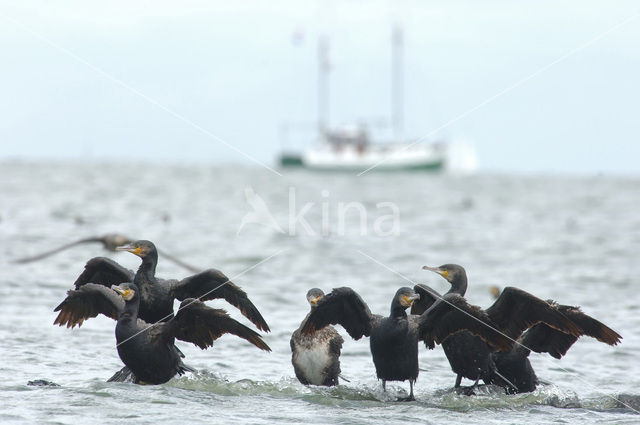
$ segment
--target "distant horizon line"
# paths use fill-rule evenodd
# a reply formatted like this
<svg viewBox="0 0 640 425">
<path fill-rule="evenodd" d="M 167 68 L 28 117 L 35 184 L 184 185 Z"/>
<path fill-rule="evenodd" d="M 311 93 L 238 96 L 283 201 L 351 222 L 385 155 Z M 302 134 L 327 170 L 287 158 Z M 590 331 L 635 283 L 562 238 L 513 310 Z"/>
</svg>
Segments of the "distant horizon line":
<svg viewBox="0 0 640 425">
<path fill-rule="evenodd" d="M 75 165 L 112 165 L 116 163 L 131 165 L 169 166 L 177 168 L 194 167 L 207 167 L 222 168 L 241 167 L 245 169 L 259 170 L 263 167 L 241 160 L 217 160 L 205 159 L 145 158 L 109 156 L 98 157 L 89 155 L 81 155 L 70 157 L 35 155 L 9 155 L 0 157 L 0 166 L 15 165 L 23 166 L 42 165 L 56 166 Z M 615 171 L 609 170 L 579 171 L 565 170 L 561 171 L 553 170 L 516 170 L 512 169 L 488 168 L 479 165 L 477 170 L 473 172 L 462 172 L 450 171 L 434 172 L 404 171 L 373 173 L 373 175 L 412 175 L 423 174 L 430 177 L 436 177 L 444 175 L 463 177 L 480 175 L 487 176 L 540 177 L 598 178 L 606 177 L 619 178 L 640 178 L 640 171 Z M 331 174 L 336 175 L 346 175 L 350 173 L 318 171 L 301 169 L 286 171 L 282 174 L 287 175 L 305 173 L 323 175 Z M 264 161 L 280 170 L 284 170 L 277 166 L 277 160 L 275 157 L 272 162 Z"/>
</svg>

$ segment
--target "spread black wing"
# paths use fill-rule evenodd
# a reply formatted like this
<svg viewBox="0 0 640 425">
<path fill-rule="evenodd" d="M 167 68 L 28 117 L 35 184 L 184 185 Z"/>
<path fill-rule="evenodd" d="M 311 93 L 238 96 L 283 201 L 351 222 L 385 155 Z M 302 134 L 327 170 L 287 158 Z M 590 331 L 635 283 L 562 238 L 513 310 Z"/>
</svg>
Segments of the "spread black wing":
<svg viewBox="0 0 640 425">
<path fill-rule="evenodd" d="M 109 288 L 113 285 L 117 285 L 121 283 L 132 282 L 135 276 L 134 272 L 125 268 L 109 258 L 103 257 L 94 257 L 86 263 L 84 271 L 80 275 L 74 283 L 76 290 L 88 283 L 93 283 L 105 286 Z"/>
<path fill-rule="evenodd" d="M 66 326 L 73 329 L 76 325 L 81 326 L 84 321 L 89 318 L 96 317 L 99 313 L 117 320 L 118 314 L 124 309 L 125 303 L 121 296 L 111 289 L 98 284 L 88 283 L 75 290 L 68 291 L 67 296 L 54 310 L 60 312 L 54 322 L 60 326 Z"/>
<path fill-rule="evenodd" d="M 433 349 L 436 344 L 440 344 L 451 334 L 465 330 L 483 339 L 486 343 L 499 350 L 510 350 L 514 342 L 502 334 L 485 311 L 478 307 L 468 304 L 464 298 L 457 294 L 446 294 L 438 300 L 424 313 L 418 318 L 419 339 L 424 341 L 428 348 Z"/>
<path fill-rule="evenodd" d="M 423 284 L 418 284 L 413 287 L 415 292 L 420 295 L 420 298 L 414 301 L 410 311 L 412 315 L 420 315 L 433 305 L 436 301 L 442 297 L 440 294 L 428 286 Z"/>
<path fill-rule="evenodd" d="M 302 326 L 301 331 L 304 334 L 313 334 L 316 330 L 321 329 L 330 324 L 340 324 L 349 334 L 353 338 L 357 340 L 364 336 L 369 336 L 373 325 L 376 320 L 379 320 L 380 316 L 372 315 L 367 305 L 357 293 L 350 288 L 346 287 L 333 289 L 332 292 L 324 296 L 312 310 Z"/>
<path fill-rule="evenodd" d="M 242 289 L 230 281 L 228 277 L 218 270 L 214 269 L 209 269 L 178 281 L 173 281 L 170 287 L 173 295 L 176 299 L 181 300 L 188 298 L 196 298 L 202 301 L 217 299 L 224 299 L 232 305 L 238 308 L 242 314 L 255 324 L 258 329 L 265 331 L 270 331 L 269 327 L 259 311 L 251 301 Z"/>
<path fill-rule="evenodd" d="M 558 359 L 565 355 L 569 349 L 577 340 L 578 336 L 559 331 L 542 323 L 536 325 L 523 334 L 521 338 L 521 343 L 527 348 L 539 353 L 545 352 Z M 550 301 L 550 305 L 555 308 L 579 327 L 580 331 L 580 336 L 586 335 L 594 338 L 601 342 L 611 345 L 617 345 L 623 337 L 602 323 L 581 311 L 579 307 L 559 305 Z"/>
<path fill-rule="evenodd" d="M 540 323 L 544 323 L 554 329 L 573 335 L 579 335 L 580 330 L 577 325 L 548 303 L 522 290 L 507 286 L 493 305 L 486 310 L 482 310 L 478 307 L 468 304 L 464 298 L 455 294 L 447 294 L 422 315 L 419 322 L 420 328 L 420 337 L 429 348 L 433 348 L 434 343 L 440 343 L 450 334 L 463 330 L 467 330 L 483 339 L 486 343 L 500 351 L 508 351 L 525 330 Z"/>
<path fill-rule="evenodd" d="M 172 337 L 194 344 L 203 349 L 212 346 L 214 341 L 225 334 L 232 334 L 244 339 L 262 350 L 271 351 L 270 347 L 264 342 L 259 334 L 233 319 L 223 310 L 209 307 L 202 302 L 188 297 L 182 302 L 176 316 L 170 321 L 160 325 L 165 336 Z"/>
<path fill-rule="evenodd" d="M 506 287 L 493 305 L 486 310 L 487 315 L 495 325 L 499 329 L 511 339 L 517 339 L 527 329 L 539 323 L 544 323 L 551 328 L 577 336 L 581 335 L 579 327 L 546 301 L 536 297 L 525 291 L 512 287 Z"/>
</svg>

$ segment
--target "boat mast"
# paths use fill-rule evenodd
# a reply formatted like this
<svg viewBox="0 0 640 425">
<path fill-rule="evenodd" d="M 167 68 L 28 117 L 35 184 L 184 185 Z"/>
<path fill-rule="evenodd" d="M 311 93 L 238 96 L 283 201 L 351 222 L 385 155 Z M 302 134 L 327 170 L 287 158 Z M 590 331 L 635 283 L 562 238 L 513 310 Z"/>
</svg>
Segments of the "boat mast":
<svg viewBox="0 0 640 425">
<path fill-rule="evenodd" d="M 330 109 L 329 108 L 329 99 L 330 95 L 329 76 L 330 67 L 329 56 L 329 41 L 325 35 L 320 35 L 318 39 L 317 56 L 318 54 L 318 70 L 317 93 L 317 121 L 319 135 L 324 138 L 328 130 Z"/>
<path fill-rule="evenodd" d="M 392 26 L 391 79 L 391 118 L 394 142 L 401 142 L 403 135 L 403 30 L 401 25 L 397 23 Z"/>
</svg>

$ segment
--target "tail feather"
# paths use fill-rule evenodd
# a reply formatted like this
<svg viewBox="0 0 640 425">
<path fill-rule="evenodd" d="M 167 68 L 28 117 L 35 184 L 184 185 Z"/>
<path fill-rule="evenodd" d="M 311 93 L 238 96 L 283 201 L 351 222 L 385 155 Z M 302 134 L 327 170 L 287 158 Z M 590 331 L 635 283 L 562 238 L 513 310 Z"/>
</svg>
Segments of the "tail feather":
<svg viewBox="0 0 640 425">
<path fill-rule="evenodd" d="M 187 372 L 196 373 L 197 371 L 196 369 L 185 364 L 181 362 L 180 363 L 178 366 L 178 374 L 181 375 L 182 375 Z"/>
<path fill-rule="evenodd" d="M 124 366 L 121 370 L 115 373 L 112 377 L 107 380 L 107 382 L 135 382 L 136 379 L 131 370 L 126 366 Z"/>
</svg>

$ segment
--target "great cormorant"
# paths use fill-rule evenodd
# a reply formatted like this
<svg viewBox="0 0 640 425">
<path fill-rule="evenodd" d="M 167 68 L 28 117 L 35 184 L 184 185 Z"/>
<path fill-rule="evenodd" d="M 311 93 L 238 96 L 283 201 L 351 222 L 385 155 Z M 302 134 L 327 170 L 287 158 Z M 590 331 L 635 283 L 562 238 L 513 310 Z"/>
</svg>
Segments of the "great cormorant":
<svg viewBox="0 0 640 425">
<path fill-rule="evenodd" d="M 58 322 L 61 326 L 79 318 L 94 317 L 101 313 L 118 321 L 115 330 L 118 354 L 125 365 L 133 374 L 135 383 L 146 384 L 161 384 L 168 381 L 174 376 L 192 370 L 181 362 L 181 354 L 174 345 L 175 338 L 194 344 L 203 349 L 211 346 L 216 339 L 226 333 L 234 334 L 265 351 L 272 351 L 257 333 L 228 316 L 224 310 L 210 308 L 200 301 L 187 297 L 181 304 L 176 315 L 167 322 L 149 324 L 139 318 L 140 294 L 139 288 L 134 283 L 126 283 L 110 288 L 101 285 L 89 283 L 76 290 L 69 291 L 67 297 L 58 307 L 62 319 Z"/>
<path fill-rule="evenodd" d="M 133 242 L 134 240 L 124 235 L 115 233 L 110 233 L 104 235 L 84 238 L 61 246 L 56 248 L 33 256 L 21 258 L 11 261 L 19 264 L 31 262 L 43 259 L 59 252 L 73 247 L 79 245 L 89 243 L 101 243 L 104 249 L 115 252 L 117 247 Z M 200 272 L 199 268 L 190 265 L 175 257 L 159 249 L 158 248 L 158 253 L 164 258 L 192 272 Z"/>
<path fill-rule="evenodd" d="M 301 329 L 301 334 L 312 334 L 330 324 L 341 324 L 351 337 L 357 340 L 364 336 L 370 336 L 370 348 L 378 379 L 381 379 L 385 390 L 387 381 L 410 381 L 410 396 L 405 400 L 414 400 L 413 385 L 418 376 L 418 341 L 422 340 L 429 346 L 439 343 L 451 333 L 466 329 L 485 339 L 491 344 L 504 349 L 511 349 L 513 342 L 502 335 L 491 330 L 489 325 L 494 323 L 494 319 L 475 307 L 467 304 L 462 298 L 447 300 L 466 313 L 447 323 L 449 304 L 438 301 L 420 316 L 408 316 L 405 311 L 420 297 L 414 290 L 406 287 L 400 288 L 392 299 L 389 317 L 372 314 L 367 305 L 357 293 L 350 288 L 345 287 L 335 289 L 320 300 L 310 313 Z"/>
<path fill-rule="evenodd" d="M 224 298 L 228 302 L 236 307 L 260 330 L 269 331 L 269 327 L 258 310 L 253 304 L 243 290 L 232 282 L 221 271 L 214 269 L 209 269 L 183 279 L 179 281 L 174 279 L 160 279 L 155 276 L 158 254 L 155 246 L 151 241 L 139 240 L 127 245 L 118 247 L 117 250 L 130 252 L 140 257 L 143 261 L 135 274 L 112 260 L 104 257 L 95 257 L 87 262 L 84 270 L 74 283 L 76 290 L 89 282 L 109 286 L 132 281 L 140 288 L 140 318 L 149 323 L 168 320 L 172 317 L 174 300 L 183 300 L 187 298 L 196 298 L 202 301 Z"/>
<path fill-rule="evenodd" d="M 335 386 L 339 384 L 341 350 L 344 340 L 332 326 L 327 326 L 317 331 L 312 335 L 304 335 L 300 332 L 311 312 L 305 318 L 298 329 L 294 331 L 290 340 L 292 355 L 291 359 L 296 376 L 302 384 L 309 385 Z M 324 292 L 317 288 L 310 289 L 306 296 L 312 311 L 320 300 L 324 297 Z"/>
<path fill-rule="evenodd" d="M 518 343 L 509 352 L 495 352 L 491 355 L 500 376 L 494 376 L 491 382 L 506 388 L 508 392 L 515 393 L 529 392 L 534 391 L 539 382 L 534 370 L 531 365 L 528 357 L 531 351 L 539 353 L 548 353 L 553 357 L 559 359 L 563 357 L 580 336 L 590 336 L 601 342 L 613 346 L 619 344 L 622 338 L 619 334 L 599 321 L 581 311 L 580 307 L 561 305 L 551 300 L 546 300 L 549 304 L 575 323 L 580 329 L 580 335 L 576 336 L 558 331 L 543 324 L 539 324 L 529 329 L 519 338 Z M 500 293 L 500 289 L 492 286 L 491 291 L 494 296 Z M 507 383 L 501 377 L 507 378 Z"/>
<path fill-rule="evenodd" d="M 579 337 L 580 331 L 578 326 L 545 301 L 517 288 L 507 287 L 491 307 L 486 310 L 487 314 L 496 318 L 494 328 L 500 331 L 513 342 L 518 339 L 524 330 L 539 324 L 546 324 L 545 327 Z M 459 388 L 463 377 L 476 381 L 472 389 L 481 379 L 486 383 L 496 382 L 499 378 L 503 382 L 509 382 L 497 369 L 491 353 L 495 351 L 511 351 L 489 346 L 486 342 L 471 333 L 462 331 L 449 336 L 441 342 L 453 372 L 457 375 L 454 387 Z M 444 297 L 463 298 L 467 288 L 467 277 L 464 268 L 455 264 L 446 264 L 439 267 L 424 266 L 423 269 L 438 273 L 452 285 Z M 439 300 L 440 295 L 425 285 L 418 285 L 414 288 L 421 296 L 420 303 L 413 304 L 412 314 L 419 314 Z M 454 311 L 457 316 L 460 312 Z"/>
<path fill-rule="evenodd" d="M 95 257 L 87 262 L 84 270 L 73 284 L 77 290 L 90 283 L 98 284 L 106 287 L 132 281 L 139 287 L 140 306 L 138 316 L 147 323 L 170 320 L 173 315 L 174 299 L 196 298 L 202 301 L 222 298 L 239 309 L 243 315 L 256 325 L 258 329 L 269 332 L 270 328 L 260 313 L 242 289 L 233 283 L 219 270 L 209 269 L 181 280 L 168 280 L 156 278 L 155 271 L 158 259 L 158 253 L 154 244 L 149 241 L 141 240 L 115 249 L 133 253 L 142 259 L 142 263 L 135 274 L 112 260 L 104 257 Z M 81 326 L 84 320 L 91 317 L 79 311 L 60 312 L 54 323 L 65 324 L 69 327 Z M 125 381 L 130 379 L 131 372 L 126 366 L 111 377 L 109 381 Z M 54 311 L 61 310 L 59 305 Z"/>
</svg>

